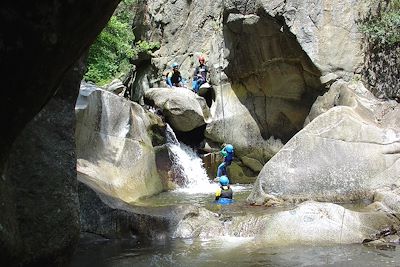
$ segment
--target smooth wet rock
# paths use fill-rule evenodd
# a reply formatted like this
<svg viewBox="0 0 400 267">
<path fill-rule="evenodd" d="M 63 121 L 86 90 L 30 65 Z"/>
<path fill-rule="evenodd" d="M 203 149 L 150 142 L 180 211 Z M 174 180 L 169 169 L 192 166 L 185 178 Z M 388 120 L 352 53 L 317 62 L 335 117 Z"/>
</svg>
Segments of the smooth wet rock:
<svg viewBox="0 0 400 267">
<path fill-rule="evenodd" d="M 77 168 L 79 175 L 79 180 L 106 194 L 128 202 L 134 201 L 141 197 L 155 194 L 161 192 L 163 188 L 161 180 L 156 167 L 155 153 L 152 143 L 152 127 L 162 127 L 162 122 L 144 110 L 140 105 L 101 89 L 97 89 L 83 99 L 76 108 L 77 123 L 76 134 Z"/>
</svg>

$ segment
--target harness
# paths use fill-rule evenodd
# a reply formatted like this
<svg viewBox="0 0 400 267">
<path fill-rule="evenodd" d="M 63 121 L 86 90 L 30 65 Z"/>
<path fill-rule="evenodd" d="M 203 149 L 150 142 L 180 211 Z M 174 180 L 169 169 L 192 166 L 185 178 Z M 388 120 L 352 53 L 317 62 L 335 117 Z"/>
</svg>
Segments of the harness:
<svg viewBox="0 0 400 267">
<path fill-rule="evenodd" d="M 216 200 L 220 200 L 218 199 L 223 198 L 232 199 L 233 197 L 233 192 L 229 185 L 225 186 L 220 186 L 216 193 Z"/>
<path fill-rule="evenodd" d="M 181 82 L 181 75 L 179 71 L 171 71 L 168 75 L 169 78 L 170 76 L 172 84 L 179 84 L 177 83 Z"/>
</svg>

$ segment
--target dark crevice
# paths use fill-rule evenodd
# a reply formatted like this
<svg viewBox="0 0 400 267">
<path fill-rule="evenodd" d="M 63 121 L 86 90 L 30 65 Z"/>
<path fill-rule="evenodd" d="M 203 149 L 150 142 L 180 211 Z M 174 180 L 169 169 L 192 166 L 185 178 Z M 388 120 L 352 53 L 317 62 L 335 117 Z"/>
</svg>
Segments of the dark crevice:
<svg viewBox="0 0 400 267">
<path fill-rule="evenodd" d="M 205 125 L 201 126 L 190 131 L 186 132 L 179 131 L 174 129 L 175 134 L 178 140 L 189 146 L 193 148 L 199 148 L 201 145 L 204 139 L 204 132 L 206 128 L 206 123 Z"/>
<path fill-rule="evenodd" d="M 205 92 L 201 94 L 199 92 L 199 95 L 203 97 L 205 100 L 208 107 L 211 108 L 213 102 L 215 101 L 216 95 L 214 90 L 213 87 L 208 88 Z"/>
</svg>

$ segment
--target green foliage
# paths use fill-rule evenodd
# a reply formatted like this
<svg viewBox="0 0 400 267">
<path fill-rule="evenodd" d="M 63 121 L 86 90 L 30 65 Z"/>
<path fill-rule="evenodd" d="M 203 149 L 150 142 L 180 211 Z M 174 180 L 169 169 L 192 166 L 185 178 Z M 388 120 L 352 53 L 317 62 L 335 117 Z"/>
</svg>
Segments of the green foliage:
<svg viewBox="0 0 400 267">
<path fill-rule="evenodd" d="M 127 70 L 122 68 L 128 66 L 128 60 L 134 55 L 134 51 L 132 47 L 134 37 L 131 26 L 132 20 L 132 16 L 129 8 L 132 7 L 133 0 L 123 0 L 103 30 L 90 48 L 87 63 L 88 68 L 84 78 L 97 84 L 102 85 L 112 80 L 116 75 Z"/>
<path fill-rule="evenodd" d="M 149 53 L 150 51 L 154 51 L 160 48 L 160 44 L 155 42 L 148 42 L 144 40 L 140 40 L 136 42 L 134 49 L 136 53 L 144 52 Z"/>
<path fill-rule="evenodd" d="M 384 44 L 392 45 L 400 43 L 400 0 L 392 0 L 389 4 L 387 10 L 375 17 L 370 18 L 362 23 L 361 29 L 366 35 L 374 41 Z"/>
<path fill-rule="evenodd" d="M 135 37 L 132 28 L 132 24 L 135 13 L 133 9 L 136 0 L 123 0 L 117 8 L 110 20 L 106 26 L 97 38 L 93 45 L 90 48 L 87 63 L 87 71 L 84 77 L 85 80 L 93 82 L 101 86 L 108 83 L 113 79 L 127 72 L 131 66 L 130 65 L 129 60 L 137 56 L 138 52 L 146 52 L 153 51 L 161 46 L 157 43 L 149 42 L 138 40 L 135 45 Z"/>
</svg>

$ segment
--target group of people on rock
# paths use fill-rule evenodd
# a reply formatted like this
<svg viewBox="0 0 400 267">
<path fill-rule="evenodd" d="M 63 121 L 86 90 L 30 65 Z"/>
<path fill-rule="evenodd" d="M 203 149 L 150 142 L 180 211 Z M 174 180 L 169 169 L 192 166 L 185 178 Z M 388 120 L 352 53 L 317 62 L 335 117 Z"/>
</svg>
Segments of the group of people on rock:
<svg viewBox="0 0 400 267">
<path fill-rule="evenodd" d="M 199 64 L 195 69 L 193 74 L 192 89 L 197 94 L 199 90 L 201 85 L 207 82 L 208 67 L 205 64 L 205 57 L 203 56 L 198 57 Z M 166 76 L 166 80 L 167 86 L 171 88 L 174 87 L 183 87 L 184 85 L 184 79 L 183 79 L 179 70 L 179 64 L 177 63 L 173 63 L 172 66 L 172 70 L 167 73 Z"/>
</svg>

